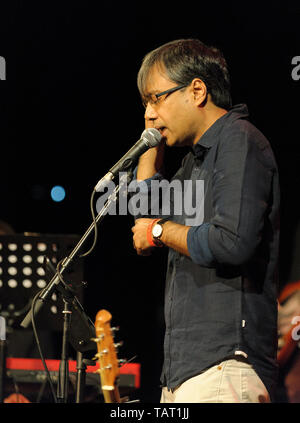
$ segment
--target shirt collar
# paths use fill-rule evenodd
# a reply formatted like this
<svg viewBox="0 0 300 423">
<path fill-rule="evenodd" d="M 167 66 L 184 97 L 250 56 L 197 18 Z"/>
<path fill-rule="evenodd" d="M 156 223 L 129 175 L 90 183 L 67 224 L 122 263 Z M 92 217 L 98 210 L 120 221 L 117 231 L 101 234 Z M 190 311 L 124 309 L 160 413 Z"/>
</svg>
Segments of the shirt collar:
<svg viewBox="0 0 300 423">
<path fill-rule="evenodd" d="M 246 104 L 238 104 L 229 109 L 229 111 L 214 122 L 206 131 L 192 148 L 194 154 L 198 157 L 202 156 L 204 150 L 211 148 L 214 144 L 221 129 L 225 123 L 231 123 L 235 120 L 241 118 L 248 118 L 249 114 L 248 109 Z"/>
</svg>

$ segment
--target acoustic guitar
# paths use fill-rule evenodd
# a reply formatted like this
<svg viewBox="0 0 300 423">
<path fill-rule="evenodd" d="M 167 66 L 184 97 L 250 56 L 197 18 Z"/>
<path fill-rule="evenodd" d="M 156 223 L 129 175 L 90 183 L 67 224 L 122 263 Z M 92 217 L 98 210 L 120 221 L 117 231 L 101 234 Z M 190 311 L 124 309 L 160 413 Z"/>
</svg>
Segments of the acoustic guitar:
<svg viewBox="0 0 300 423">
<path fill-rule="evenodd" d="M 94 340 L 97 344 L 97 353 L 95 357 L 98 359 L 99 367 L 97 371 L 100 375 L 102 391 L 104 396 L 105 403 L 118 403 L 123 402 L 120 397 L 118 386 L 118 382 L 120 373 L 119 368 L 119 362 L 117 357 L 116 348 L 117 344 L 114 343 L 113 334 L 114 330 L 110 324 L 112 317 L 108 310 L 99 310 L 96 316 L 95 325 L 96 337 Z"/>
</svg>

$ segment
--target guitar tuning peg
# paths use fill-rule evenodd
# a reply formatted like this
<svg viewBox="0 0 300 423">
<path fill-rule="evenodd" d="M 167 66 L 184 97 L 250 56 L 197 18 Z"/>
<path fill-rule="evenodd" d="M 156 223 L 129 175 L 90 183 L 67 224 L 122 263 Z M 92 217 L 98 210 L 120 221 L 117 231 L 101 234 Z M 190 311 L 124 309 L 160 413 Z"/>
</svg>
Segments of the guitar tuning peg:
<svg viewBox="0 0 300 423">
<path fill-rule="evenodd" d="M 119 331 L 120 327 L 119 329 L 119 326 L 115 326 L 117 327 L 111 327 L 111 330 L 112 332 Z"/>
<path fill-rule="evenodd" d="M 108 349 L 103 349 L 103 350 L 95 354 L 95 355 L 92 359 L 92 360 L 96 360 L 98 359 L 109 352 Z"/>
<path fill-rule="evenodd" d="M 117 348 L 123 345 L 123 341 L 121 341 L 117 343 L 114 343 L 114 347 Z"/>
<path fill-rule="evenodd" d="M 105 365 L 104 369 L 111 369 L 112 367 L 112 365 L 110 364 L 106 366 Z"/>
<path fill-rule="evenodd" d="M 111 369 L 112 367 L 112 365 L 110 364 L 106 365 L 105 367 L 101 368 L 98 369 L 93 372 L 96 373 L 101 374 L 104 370 Z"/>
<path fill-rule="evenodd" d="M 95 338 L 91 338 L 91 341 L 98 343 L 100 341 L 104 338 L 104 335 L 103 334 L 101 335 L 100 336 Z"/>
<path fill-rule="evenodd" d="M 98 360 L 96 359 L 100 358 L 100 354 L 98 353 L 96 353 L 94 357 L 93 356 L 92 360 Z"/>
<path fill-rule="evenodd" d="M 136 358 L 138 357 L 136 355 L 134 356 L 128 360 L 126 359 L 119 359 L 118 361 L 121 366 L 132 361 Z"/>
</svg>

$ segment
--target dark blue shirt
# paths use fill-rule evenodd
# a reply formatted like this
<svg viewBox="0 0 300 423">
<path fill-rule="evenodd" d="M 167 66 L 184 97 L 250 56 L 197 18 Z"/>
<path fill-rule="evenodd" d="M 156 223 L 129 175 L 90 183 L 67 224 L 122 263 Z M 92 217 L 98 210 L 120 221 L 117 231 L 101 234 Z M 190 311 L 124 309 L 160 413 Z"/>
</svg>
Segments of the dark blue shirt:
<svg viewBox="0 0 300 423">
<path fill-rule="evenodd" d="M 265 384 L 272 398 L 275 389 L 277 370 L 277 268 L 279 241 L 279 184 L 277 166 L 269 143 L 262 133 L 249 122 L 247 106 L 237 105 L 219 119 L 208 129 L 185 157 L 180 168 L 172 180 L 185 181 L 194 181 L 193 190 L 197 181 L 204 181 L 202 220 L 199 224 L 192 225 L 188 233 L 187 242 L 190 258 L 169 248 L 168 265 L 165 290 L 165 318 L 166 328 L 164 344 L 164 361 L 161 379 L 162 385 L 173 388 L 211 366 L 234 355 L 238 351 L 244 352 Z M 171 220 L 184 225 L 192 220 L 183 207 L 182 213 L 173 213 Z"/>
</svg>

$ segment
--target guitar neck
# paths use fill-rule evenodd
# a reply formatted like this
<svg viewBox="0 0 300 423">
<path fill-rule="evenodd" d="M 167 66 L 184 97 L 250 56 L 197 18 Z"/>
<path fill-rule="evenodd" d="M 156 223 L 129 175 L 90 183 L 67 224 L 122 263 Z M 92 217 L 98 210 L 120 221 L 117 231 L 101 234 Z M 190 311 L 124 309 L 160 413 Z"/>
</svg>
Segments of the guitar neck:
<svg viewBox="0 0 300 423">
<path fill-rule="evenodd" d="M 103 393 L 104 399 L 106 403 L 117 403 L 121 402 L 118 388 L 119 370 L 119 363 L 117 358 L 116 349 L 117 344 L 114 343 L 110 322 L 112 317 L 110 313 L 106 310 L 100 310 L 96 316 L 95 326 L 96 336 L 95 341 L 97 344 L 97 348 L 98 352 L 95 358 L 97 357 L 99 362 L 99 368 L 96 372 L 100 373 L 101 383 L 101 388 Z"/>
</svg>

